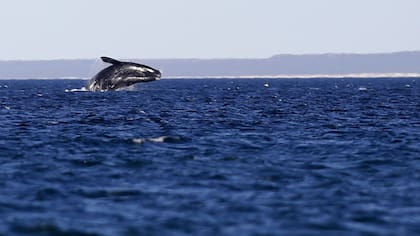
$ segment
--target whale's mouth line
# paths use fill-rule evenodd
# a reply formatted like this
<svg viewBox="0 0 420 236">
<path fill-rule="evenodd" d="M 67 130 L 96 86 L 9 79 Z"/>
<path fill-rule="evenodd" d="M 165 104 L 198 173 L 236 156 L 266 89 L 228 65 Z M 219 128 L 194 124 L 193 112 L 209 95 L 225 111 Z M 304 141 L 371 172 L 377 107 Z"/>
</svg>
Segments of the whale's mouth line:
<svg viewBox="0 0 420 236">
<path fill-rule="evenodd" d="M 130 77 L 124 78 L 119 78 L 115 80 L 115 82 L 122 81 L 130 81 L 138 83 L 145 82 L 153 81 L 156 80 L 160 80 L 160 76 L 154 76 L 144 77 L 138 76 L 134 76 Z"/>
</svg>

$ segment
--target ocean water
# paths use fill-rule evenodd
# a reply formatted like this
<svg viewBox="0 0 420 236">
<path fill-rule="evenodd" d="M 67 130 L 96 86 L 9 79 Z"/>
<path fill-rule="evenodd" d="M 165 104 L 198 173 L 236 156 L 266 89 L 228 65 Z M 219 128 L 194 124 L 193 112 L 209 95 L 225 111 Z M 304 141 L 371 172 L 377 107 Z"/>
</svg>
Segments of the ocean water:
<svg viewBox="0 0 420 236">
<path fill-rule="evenodd" d="M 86 80 L 0 80 L 0 235 L 315 235 L 416 235 L 420 234 L 420 79 L 410 78 L 376 79 L 321 79 L 281 79 L 163 80 L 139 85 L 133 89 L 113 92 L 81 92 Z"/>
</svg>

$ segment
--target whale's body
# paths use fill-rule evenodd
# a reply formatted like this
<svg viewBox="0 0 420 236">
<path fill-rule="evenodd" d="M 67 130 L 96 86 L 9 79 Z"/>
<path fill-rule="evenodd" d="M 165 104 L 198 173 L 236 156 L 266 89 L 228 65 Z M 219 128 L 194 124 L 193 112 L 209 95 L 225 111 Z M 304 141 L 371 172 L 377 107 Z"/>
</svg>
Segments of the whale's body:
<svg viewBox="0 0 420 236">
<path fill-rule="evenodd" d="M 86 89 L 93 91 L 100 91 L 115 90 L 130 86 L 137 83 L 148 82 L 154 81 L 160 79 L 161 75 L 160 71 L 148 66 L 136 63 L 130 62 L 124 62 L 120 61 L 107 57 L 100 57 L 104 62 L 112 64 L 112 65 L 104 69 L 94 76 L 89 82 Z"/>
</svg>

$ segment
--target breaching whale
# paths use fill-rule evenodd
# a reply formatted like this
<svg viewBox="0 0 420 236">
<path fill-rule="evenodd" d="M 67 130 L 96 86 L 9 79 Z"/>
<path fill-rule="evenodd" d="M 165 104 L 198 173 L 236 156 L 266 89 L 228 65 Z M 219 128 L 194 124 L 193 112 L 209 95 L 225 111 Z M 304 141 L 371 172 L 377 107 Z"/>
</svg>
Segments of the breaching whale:
<svg viewBox="0 0 420 236">
<path fill-rule="evenodd" d="M 127 62 L 119 61 L 115 59 L 107 57 L 101 57 L 102 61 L 108 63 L 112 64 L 112 65 L 104 69 L 95 75 L 89 82 L 86 88 L 91 91 L 101 91 L 114 90 L 130 86 L 137 83 L 145 82 L 149 82 L 159 80 L 161 76 L 161 72 L 158 70 L 148 66 L 131 62 Z"/>
</svg>

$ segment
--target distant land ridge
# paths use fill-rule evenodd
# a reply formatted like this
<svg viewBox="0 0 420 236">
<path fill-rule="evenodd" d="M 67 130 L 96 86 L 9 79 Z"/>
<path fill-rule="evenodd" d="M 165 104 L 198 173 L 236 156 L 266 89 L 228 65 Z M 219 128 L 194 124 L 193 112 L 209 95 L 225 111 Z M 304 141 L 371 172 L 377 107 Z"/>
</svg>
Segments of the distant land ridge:
<svg viewBox="0 0 420 236">
<path fill-rule="evenodd" d="M 406 52 L 363 54 L 305 54 L 301 55 L 285 54 L 275 55 L 269 58 L 259 59 L 124 59 L 150 65 L 163 71 L 163 78 L 203 78 L 207 77 L 211 78 L 222 77 L 230 78 L 237 77 L 264 77 L 268 78 L 302 76 L 314 77 L 321 76 L 343 76 L 356 77 L 360 75 L 370 75 L 374 76 L 386 75 L 420 77 L 420 51 L 408 51 Z M 64 59 L 62 60 L 20 60 L 0 61 L 0 79 L 50 78 L 87 78 L 93 75 L 96 71 L 92 68 L 99 63 L 97 59 Z"/>
</svg>

